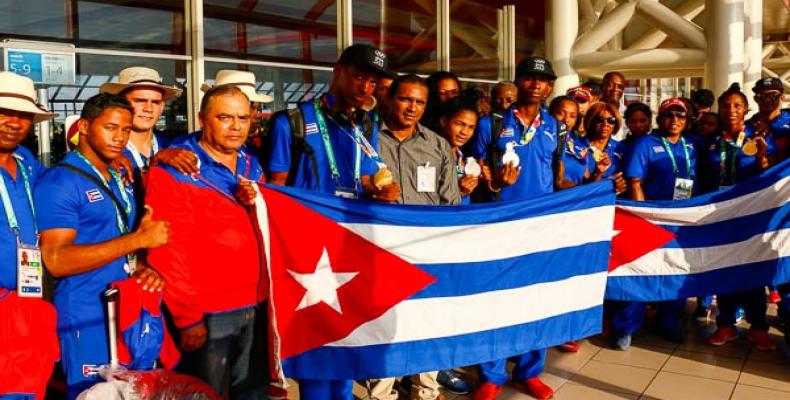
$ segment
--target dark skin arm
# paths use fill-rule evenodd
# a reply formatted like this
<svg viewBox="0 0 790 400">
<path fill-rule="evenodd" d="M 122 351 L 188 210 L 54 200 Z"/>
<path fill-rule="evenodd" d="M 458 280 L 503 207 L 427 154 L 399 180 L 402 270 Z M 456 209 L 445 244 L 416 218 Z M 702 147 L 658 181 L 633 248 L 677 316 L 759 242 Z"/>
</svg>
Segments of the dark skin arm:
<svg viewBox="0 0 790 400">
<path fill-rule="evenodd" d="M 498 172 L 491 183 L 489 188 L 493 191 L 498 191 L 507 186 L 513 185 L 517 181 L 521 171 L 521 167 L 514 167 L 512 163 L 506 163 Z"/>
<path fill-rule="evenodd" d="M 642 188 L 642 184 L 640 179 L 635 178 L 631 178 L 629 183 L 629 187 L 632 200 L 639 201 L 645 201 L 646 199 Z"/>
<path fill-rule="evenodd" d="M 141 249 L 156 248 L 168 242 L 169 230 L 167 222 L 151 220 L 152 212 L 150 208 L 146 207 L 146 213 L 142 220 L 139 228 L 135 231 L 105 242 L 93 244 L 74 244 L 77 234 L 77 230 L 61 228 L 45 230 L 41 232 L 42 258 L 49 272 L 55 277 L 66 277 L 94 270 L 116 259 Z"/>
<path fill-rule="evenodd" d="M 126 184 L 130 184 L 134 182 L 133 167 L 132 162 L 129 158 L 125 157 L 118 157 L 111 162 L 110 167 L 111 168 L 122 173 L 123 174 L 122 179 Z"/>
</svg>

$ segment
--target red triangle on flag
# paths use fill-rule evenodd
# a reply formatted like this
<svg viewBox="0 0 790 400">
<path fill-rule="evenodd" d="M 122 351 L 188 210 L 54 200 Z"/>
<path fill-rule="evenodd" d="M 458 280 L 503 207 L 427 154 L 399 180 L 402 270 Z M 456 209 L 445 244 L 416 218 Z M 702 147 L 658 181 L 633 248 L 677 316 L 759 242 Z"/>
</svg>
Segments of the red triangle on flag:
<svg viewBox="0 0 790 400">
<path fill-rule="evenodd" d="M 273 301 L 278 335 L 281 341 L 281 359 L 291 357 L 346 337 L 357 327 L 380 316 L 397 304 L 433 283 L 436 279 L 418 267 L 400 258 L 286 195 L 275 190 L 260 186 L 267 207 L 270 238 L 270 259 Z"/>
<path fill-rule="evenodd" d="M 610 272 L 621 266 L 633 261 L 652 251 L 665 245 L 675 239 L 675 234 L 642 218 L 635 214 L 620 207 L 615 207 L 614 229 L 617 233 L 612 239 L 608 271 Z"/>
</svg>

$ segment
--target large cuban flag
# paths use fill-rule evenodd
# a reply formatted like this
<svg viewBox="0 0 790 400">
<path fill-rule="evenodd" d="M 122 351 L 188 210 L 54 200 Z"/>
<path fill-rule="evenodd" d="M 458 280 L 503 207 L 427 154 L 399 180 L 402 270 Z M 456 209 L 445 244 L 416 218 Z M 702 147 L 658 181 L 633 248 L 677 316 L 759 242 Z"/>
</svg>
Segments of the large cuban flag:
<svg viewBox="0 0 790 400">
<path fill-rule="evenodd" d="M 262 186 L 255 213 L 263 236 L 271 282 L 270 305 L 275 336 L 273 347 L 287 377 L 321 379 L 391 377 L 480 363 L 593 335 L 600 331 L 615 208 L 611 183 L 599 183 L 525 201 L 468 207 L 399 206 L 352 200 L 287 188 Z"/>
<path fill-rule="evenodd" d="M 609 281 L 606 293 L 607 299 L 647 301 L 677 299 L 712 294 L 722 294 L 790 281 L 790 159 L 757 177 L 721 191 L 683 201 L 642 202 L 618 201 L 617 212 L 614 227 L 616 235 L 613 239 Z"/>
</svg>

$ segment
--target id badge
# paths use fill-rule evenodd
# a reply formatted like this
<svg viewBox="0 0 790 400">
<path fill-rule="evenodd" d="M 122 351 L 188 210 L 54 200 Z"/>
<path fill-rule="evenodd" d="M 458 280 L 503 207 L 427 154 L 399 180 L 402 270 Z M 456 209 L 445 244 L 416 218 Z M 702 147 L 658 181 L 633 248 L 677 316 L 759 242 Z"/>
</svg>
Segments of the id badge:
<svg viewBox="0 0 790 400">
<path fill-rule="evenodd" d="M 17 288 L 19 297 L 32 297 L 41 298 L 43 295 L 43 266 L 41 260 L 41 252 L 39 248 L 35 246 L 20 244 L 17 249 Z"/>
<path fill-rule="evenodd" d="M 336 187 L 335 191 L 335 195 L 342 198 L 351 199 L 357 199 L 358 197 L 356 190 L 351 188 Z"/>
<path fill-rule="evenodd" d="M 417 166 L 417 191 L 421 193 L 432 193 L 436 191 L 436 166 L 430 166 L 430 163 L 427 163 L 423 166 Z"/>
<path fill-rule="evenodd" d="M 682 178 L 676 178 L 674 186 L 673 200 L 681 200 L 688 199 L 691 197 L 694 181 L 693 180 Z"/>
</svg>

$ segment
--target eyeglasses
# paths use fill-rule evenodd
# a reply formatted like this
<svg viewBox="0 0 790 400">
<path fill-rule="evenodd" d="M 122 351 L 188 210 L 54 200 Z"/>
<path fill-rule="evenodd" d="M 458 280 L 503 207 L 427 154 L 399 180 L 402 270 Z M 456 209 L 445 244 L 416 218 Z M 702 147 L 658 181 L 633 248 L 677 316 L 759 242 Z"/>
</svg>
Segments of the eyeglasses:
<svg viewBox="0 0 790 400">
<path fill-rule="evenodd" d="M 761 92 L 754 95 L 754 99 L 757 101 L 760 101 L 768 99 L 775 101 L 779 99 L 782 94 L 780 92 L 776 91 L 773 91 L 769 92 Z"/>
<path fill-rule="evenodd" d="M 671 118 L 685 119 L 689 116 L 684 112 L 676 111 L 666 111 L 661 113 L 660 112 L 660 117 L 662 118 L 673 119 Z"/>
<path fill-rule="evenodd" d="M 595 124 L 607 123 L 610 125 L 616 125 L 617 121 L 618 120 L 614 117 L 603 117 L 599 116 L 594 119 Z"/>
</svg>

